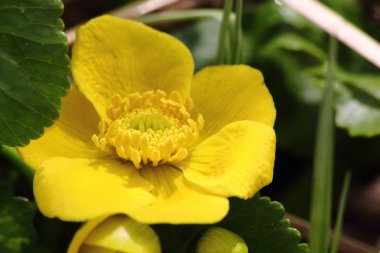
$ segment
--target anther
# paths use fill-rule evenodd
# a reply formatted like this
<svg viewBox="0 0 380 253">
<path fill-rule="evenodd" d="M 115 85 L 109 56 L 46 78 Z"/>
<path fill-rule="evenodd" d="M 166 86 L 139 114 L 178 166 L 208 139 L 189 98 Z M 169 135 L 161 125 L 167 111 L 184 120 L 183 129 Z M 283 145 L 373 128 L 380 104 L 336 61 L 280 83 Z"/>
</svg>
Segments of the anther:
<svg viewBox="0 0 380 253">
<path fill-rule="evenodd" d="M 192 100 L 187 97 L 183 97 L 179 92 L 175 91 L 171 92 L 169 96 L 164 92 L 160 90 L 155 92 L 149 91 L 142 94 L 135 93 L 123 98 L 116 94 L 112 99 L 111 104 L 106 111 L 108 119 L 99 121 L 99 134 L 90 137 L 95 146 L 104 151 L 113 153 L 122 159 L 131 161 L 134 166 L 138 169 L 144 165 L 151 166 L 155 166 L 167 162 L 177 162 L 185 159 L 188 155 L 187 149 L 194 144 L 199 136 L 199 132 L 203 127 L 204 121 L 202 116 L 199 114 L 196 120 L 190 119 L 190 111 L 192 107 Z"/>
</svg>

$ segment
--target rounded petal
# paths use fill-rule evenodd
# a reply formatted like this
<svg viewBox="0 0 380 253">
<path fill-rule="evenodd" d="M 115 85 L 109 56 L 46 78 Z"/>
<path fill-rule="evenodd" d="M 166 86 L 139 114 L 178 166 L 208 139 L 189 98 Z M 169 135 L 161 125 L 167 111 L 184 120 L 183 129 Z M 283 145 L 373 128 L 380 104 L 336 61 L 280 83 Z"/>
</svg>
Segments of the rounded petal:
<svg viewBox="0 0 380 253">
<path fill-rule="evenodd" d="M 63 107 L 61 111 L 59 120 L 51 127 L 47 129 L 42 137 L 31 142 L 28 146 L 18 149 L 21 156 L 27 164 L 36 169 L 45 161 L 53 157 L 83 158 L 86 157 L 88 158 L 104 156 L 105 153 L 96 148 L 91 140 L 91 136 L 98 131 L 97 127 L 100 119 L 90 102 L 75 88 L 73 87 L 68 94 L 63 100 Z"/>
<path fill-rule="evenodd" d="M 79 221 L 88 220 L 103 215 L 118 213 L 126 213 L 151 203 L 154 197 L 149 192 L 151 186 L 148 182 L 138 175 L 137 171 L 131 164 L 117 160 L 96 159 L 92 160 L 88 159 L 74 159 L 57 157 L 47 160 L 36 173 L 34 180 L 34 193 L 38 206 L 42 213 L 49 217 L 57 217 L 63 220 L 72 221 Z"/>
<path fill-rule="evenodd" d="M 190 154 L 188 158 L 177 165 L 183 172 L 186 179 L 215 194 L 226 197 L 230 197 L 234 196 L 246 199 L 251 197 L 263 187 L 272 182 L 275 153 L 275 134 L 273 129 L 266 124 L 250 121 L 239 121 L 230 124 L 214 135 L 210 137 L 198 145 Z"/>
<path fill-rule="evenodd" d="M 152 194 L 157 198 L 149 205 L 135 210 L 128 214 L 137 221 L 148 223 L 170 223 L 174 224 L 189 223 L 214 223 L 220 221 L 227 213 L 229 209 L 229 204 L 228 199 L 212 195 L 193 184 L 185 180 L 181 172 L 174 168 L 167 166 L 158 167 L 141 170 L 141 175 L 153 184 L 153 189 Z"/>
<path fill-rule="evenodd" d="M 203 115 L 205 122 L 201 137 L 203 139 L 218 131 L 226 125 L 232 122 L 242 120 L 251 120 L 263 123 L 273 127 L 276 113 L 272 97 L 264 83 L 261 72 L 246 65 L 236 65 L 232 66 L 217 66 L 205 68 L 196 74 L 193 80 L 191 94 L 194 104 L 194 112 L 196 116 L 199 112 Z"/>
<path fill-rule="evenodd" d="M 123 96 L 133 93 L 159 89 L 169 92 L 175 90 L 186 96 L 189 94 L 191 81 L 194 69 L 194 64 L 189 50 L 179 41 L 170 35 L 163 33 L 137 22 L 109 16 L 102 16 L 92 20 L 80 28 L 77 33 L 77 38 L 73 48 L 72 61 L 72 69 L 75 81 L 86 96 L 94 105 L 99 114 L 104 116 L 105 111 L 116 92 Z"/>
</svg>

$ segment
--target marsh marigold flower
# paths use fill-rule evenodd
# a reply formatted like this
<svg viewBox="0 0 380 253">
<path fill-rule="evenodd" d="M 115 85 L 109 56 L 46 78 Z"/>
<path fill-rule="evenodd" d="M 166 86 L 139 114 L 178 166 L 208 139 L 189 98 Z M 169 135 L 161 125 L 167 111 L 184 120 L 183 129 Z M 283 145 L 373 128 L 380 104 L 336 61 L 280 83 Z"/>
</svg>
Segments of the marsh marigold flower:
<svg viewBox="0 0 380 253">
<path fill-rule="evenodd" d="M 257 70 L 245 65 L 207 67 L 193 77 L 194 65 L 190 52 L 182 43 L 169 35 L 133 21 L 103 15 L 87 23 L 79 29 L 72 56 L 72 72 L 78 88 L 73 87 L 64 99 L 59 119 L 42 137 L 19 151 L 25 161 L 35 168 L 34 191 L 38 206 L 46 216 L 75 221 L 86 220 L 108 214 L 123 213 L 140 222 L 155 223 L 212 223 L 221 220 L 227 213 L 229 208 L 228 197 L 250 198 L 272 180 L 275 146 L 275 134 L 273 130 L 275 110 L 272 98 L 263 82 L 262 74 Z"/>
</svg>

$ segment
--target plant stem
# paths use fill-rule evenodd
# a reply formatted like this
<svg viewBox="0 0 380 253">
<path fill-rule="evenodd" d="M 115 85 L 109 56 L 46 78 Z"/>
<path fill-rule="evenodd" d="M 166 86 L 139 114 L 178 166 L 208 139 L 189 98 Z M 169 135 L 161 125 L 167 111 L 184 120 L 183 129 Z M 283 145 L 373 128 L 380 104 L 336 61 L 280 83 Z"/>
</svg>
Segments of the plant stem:
<svg viewBox="0 0 380 253">
<path fill-rule="evenodd" d="M 330 36 L 329 57 L 327 75 L 327 84 L 325 88 L 323 101 L 320 110 L 317 132 L 316 146 L 314 160 L 313 182 L 312 195 L 311 218 L 310 245 L 311 252 L 326 253 L 328 252 L 329 239 L 329 233 L 331 222 L 332 182 L 334 158 L 334 137 L 333 98 L 334 68 L 337 50 L 337 40 Z"/>
<path fill-rule="evenodd" d="M 230 47 L 227 47 L 227 41 L 229 38 L 230 12 L 231 14 L 231 10 L 232 12 L 233 0 L 225 0 L 223 15 L 222 23 L 220 29 L 219 36 L 219 40 L 216 63 L 219 64 L 224 64 L 228 63 L 228 59 L 225 54 L 229 55 L 229 52 L 225 52 L 230 50 Z"/>
<path fill-rule="evenodd" d="M 345 174 L 345 176 L 341 194 L 339 203 L 337 219 L 336 218 L 336 223 L 334 231 L 334 235 L 332 240 L 331 253 L 337 253 L 338 251 L 339 244 L 341 235 L 343 218 L 346 205 L 346 202 L 350 184 L 351 178 L 351 173 L 352 172 L 348 171 Z"/>
<path fill-rule="evenodd" d="M 237 0 L 236 3 L 236 14 L 235 31 L 234 38 L 235 36 L 234 55 L 234 64 L 239 64 L 241 63 L 242 41 L 242 24 L 243 4 L 243 0 Z"/>
</svg>

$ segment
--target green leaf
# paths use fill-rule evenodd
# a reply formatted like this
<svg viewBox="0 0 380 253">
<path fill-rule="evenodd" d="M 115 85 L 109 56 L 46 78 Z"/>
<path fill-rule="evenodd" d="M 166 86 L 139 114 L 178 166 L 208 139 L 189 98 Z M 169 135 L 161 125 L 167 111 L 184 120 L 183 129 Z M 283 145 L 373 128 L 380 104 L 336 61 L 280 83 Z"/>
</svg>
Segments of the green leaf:
<svg viewBox="0 0 380 253">
<path fill-rule="evenodd" d="M 70 67 L 67 55 L 67 41 L 65 36 L 61 31 L 64 26 L 60 16 L 63 10 L 63 6 L 60 0 L 1 0 L 0 5 L 0 125 L 0 144 L 11 146 L 23 146 L 29 143 L 29 139 L 35 139 L 42 135 L 44 127 L 50 126 L 58 117 L 58 110 L 60 106 L 60 98 L 65 95 L 70 84 L 68 77 Z"/>
<path fill-rule="evenodd" d="M 282 205 L 278 202 L 273 202 L 267 197 L 261 197 L 257 195 L 249 200 L 243 200 L 234 198 L 230 200 L 230 211 L 227 217 L 218 224 L 210 225 L 154 225 L 153 227 L 159 236 L 162 244 L 162 248 L 163 252 L 168 252 L 187 253 L 194 252 L 197 242 L 201 236 L 209 227 L 216 226 L 226 228 L 242 237 L 246 242 L 250 252 L 259 253 L 272 253 L 276 252 L 287 253 L 304 253 L 309 252 L 307 244 L 300 244 L 301 236 L 299 232 L 295 229 L 290 227 L 290 221 L 283 219 L 285 211 Z"/>
<path fill-rule="evenodd" d="M 307 245 L 300 243 L 301 235 L 299 231 L 290 227 L 290 221 L 282 219 L 285 213 L 284 207 L 279 202 L 271 201 L 269 197 L 259 197 L 258 195 L 247 201 L 236 199 L 231 199 L 231 209 L 227 217 L 221 222 L 219 226 L 229 229 L 243 238 L 246 242 L 250 252 L 259 253 L 271 253 L 275 252 L 288 253 L 300 253 L 309 252 Z"/>
<path fill-rule="evenodd" d="M 380 76 L 378 75 L 361 73 L 348 72 L 341 68 L 337 68 L 336 73 L 337 78 L 340 82 L 335 86 L 336 98 L 337 98 L 335 104 L 336 115 L 335 119 L 336 125 L 342 128 L 346 128 L 351 136 L 357 136 L 372 137 L 380 134 Z"/>
<path fill-rule="evenodd" d="M 32 244 L 36 241 L 36 235 L 32 223 L 34 212 L 34 207 L 25 199 L 13 197 L 12 193 L 8 187 L 0 187 L 0 252 L 13 253 L 19 253 L 26 247 Z"/>
<path fill-rule="evenodd" d="M 342 82 L 348 85 L 361 90 L 361 91 L 366 93 L 375 99 L 380 101 L 380 75 L 367 74 L 363 73 L 358 73 L 348 72 L 342 69 L 338 69 L 337 72 L 337 76 L 341 82 Z"/>
<path fill-rule="evenodd" d="M 336 123 L 339 127 L 346 128 L 351 136 L 357 136 L 372 137 L 380 134 L 380 101 L 374 98 L 370 95 L 352 86 L 345 86 L 341 84 L 337 84 L 337 96 L 335 108 L 336 108 Z"/>
<path fill-rule="evenodd" d="M 261 54 L 269 56 L 275 54 L 280 50 L 286 50 L 305 54 L 312 57 L 316 62 L 320 64 L 326 61 L 327 58 L 325 53 L 319 48 L 315 45 L 303 37 L 299 35 L 292 33 L 286 33 L 276 37 L 272 40 L 263 48 Z M 301 59 L 304 61 L 306 59 Z"/>
</svg>

